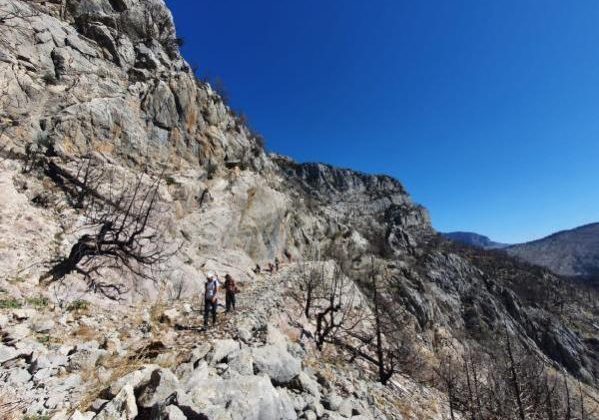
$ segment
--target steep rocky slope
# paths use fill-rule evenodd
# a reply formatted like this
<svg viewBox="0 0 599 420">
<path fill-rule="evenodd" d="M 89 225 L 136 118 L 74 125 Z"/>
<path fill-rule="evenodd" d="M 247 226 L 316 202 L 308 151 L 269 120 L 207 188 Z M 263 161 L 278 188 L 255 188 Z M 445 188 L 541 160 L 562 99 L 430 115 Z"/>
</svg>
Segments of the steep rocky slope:
<svg viewBox="0 0 599 420">
<path fill-rule="evenodd" d="M 0 85 L 5 93 L 0 99 L 0 195 L 0 329 L 1 397 L 15 415 L 53 415 L 60 418 L 449 418 L 448 401 L 433 385 L 430 375 L 439 364 L 435 353 L 440 341 L 454 343 L 457 352 L 470 347 L 492 350 L 495 336 L 508 329 L 549 365 L 585 382 L 595 392 L 599 362 L 597 307 L 579 297 L 582 292 L 548 272 L 515 262 L 504 255 L 462 248 L 440 238 L 432 229 L 426 210 L 414 203 L 399 182 L 387 176 L 373 176 L 320 164 L 299 164 L 287 158 L 266 153 L 260 141 L 207 84 L 198 81 L 180 55 L 171 15 L 161 0 L 86 0 L 48 1 L 0 0 Z M 368 359 L 329 342 L 321 351 L 315 344 L 317 321 L 305 316 L 302 299 L 306 275 L 304 260 L 311 260 L 322 274 L 334 263 L 343 268 L 342 303 L 350 315 L 371 319 L 377 298 L 403 332 L 402 338 L 424 361 L 420 372 L 411 371 L 405 360 L 386 387 L 378 383 L 376 369 Z M 81 261 L 62 276 L 47 276 L 61 263 L 85 251 L 93 265 L 103 247 L 111 245 L 102 232 L 115 226 L 96 216 L 107 208 L 124 213 L 136 184 L 155 206 L 141 229 L 168 251 L 141 277 L 135 264 L 106 264 L 93 272 Z M 221 317 L 217 329 L 201 331 L 199 294 L 208 271 L 233 274 L 241 286 L 240 312 Z M 285 264 L 279 273 L 254 273 L 255 264 L 265 267 L 277 258 Z M 368 323 L 351 337 L 358 339 L 374 328 Z M 117 300 L 107 299 L 105 290 L 118 290 Z M 323 285 L 335 277 L 321 275 Z"/>
<path fill-rule="evenodd" d="M 522 244 L 512 246 L 507 249 L 508 254 L 512 255 L 534 264 L 546 267 L 556 273 L 565 276 L 585 278 L 597 278 L 599 274 L 599 224 L 590 224 L 570 230 L 558 232 L 542 239 Z"/>
</svg>

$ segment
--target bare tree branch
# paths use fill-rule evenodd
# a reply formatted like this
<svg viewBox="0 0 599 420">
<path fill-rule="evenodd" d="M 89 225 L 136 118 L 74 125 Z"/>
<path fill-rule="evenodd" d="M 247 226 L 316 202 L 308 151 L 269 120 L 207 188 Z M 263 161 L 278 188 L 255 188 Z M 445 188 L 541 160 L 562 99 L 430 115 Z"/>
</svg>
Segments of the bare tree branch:
<svg viewBox="0 0 599 420">
<path fill-rule="evenodd" d="M 105 280 L 102 273 L 107 270 L 128 271 L 136 278 L 157 281 L 157 272 L 177 250 L 167 250 L 163 236 L 156 219 L 158 208 L 158 192 L 162 177 L 152 180 L 147 176 L 139 175 L 133 184 L 116 187 L 113 175 L 108 179 L 103 169 L 94 167 L 90 159 L 82 162 L 74 175 L 54 164 L 54 170 L 70 185 L 64 189 L 70 191 L 73 207 L 81 207 L 86 220 L 85 230 L 89 232 L 82 235 L 72 247 L 68 256 L 58 259 L 55 264 L 42 278 L 43 282 L 56 282 L 72 272 L 80 273 L 88 283 L 89 289 L 116 300 L 129 289 L 123 284 Z M 108 182 L 107 195 L 99 193 L 100 184 Z"/>
</svg>

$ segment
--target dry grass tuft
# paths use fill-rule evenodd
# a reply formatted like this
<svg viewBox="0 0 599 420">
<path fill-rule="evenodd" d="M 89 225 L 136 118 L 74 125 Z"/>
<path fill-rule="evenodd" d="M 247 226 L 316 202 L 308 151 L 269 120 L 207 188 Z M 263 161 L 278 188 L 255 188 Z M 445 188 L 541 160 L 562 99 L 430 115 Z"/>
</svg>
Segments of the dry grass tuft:
<svg viewBox="0 0 599 420">
<path fill-rule="evenodd" d="M 99 379 L 95 369 L 85 374 L 85 381 L 87 384 L 87 389 L 79 402 L 78 406 L 72 409 L 73 413 L 77 409 L 83 412 L 88 411 L 94 401 L 102 396 L 102 394 L 107 388 L 111 384 L 130 373 L 141 368 L 146 363 L 143 359 L 137 356 L 141 353 L 137 352 L 123 357 L 117 356 L 113 356 L 103 360 L 102 365 L 111 371 L 110 379 L 106 382 L 103 382 Z"/>
<path fill-rule="evenodd" d="M 76 330 L 71 333 L 72 336 L 82 340 L 89 341 L 100 338 L 99 337 L 99 332 L 96 330 L 90 327 L 84 325 L 80 325 Z"/>
<path fill-rule="evenodd" d="M 0 390 L 0 418 L 6 420 L 17 420 L 22 418 L 22 410 L 26 407 L 27 403 L 9 390 L 5 389 Z"/>
</svg>

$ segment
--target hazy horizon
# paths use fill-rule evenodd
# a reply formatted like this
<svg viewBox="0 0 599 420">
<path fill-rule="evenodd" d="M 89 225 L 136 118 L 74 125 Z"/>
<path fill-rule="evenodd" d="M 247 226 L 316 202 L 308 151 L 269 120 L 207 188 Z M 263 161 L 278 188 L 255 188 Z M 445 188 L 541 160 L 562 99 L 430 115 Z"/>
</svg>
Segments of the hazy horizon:
<svg viewBox="0 0 599 420">
<path fill-rule="evenodd" d="M 186 40 L 182 53 L 191 64 L 197 66 L 199 76 L 223 80 L 233 108 L 245 112 L 252 126 L 264 135 L 269 150 L 291 156 L 299 161 L 321 161 L 370 173 L 386 173 L 400 180 L 415 200 L 429 209 L 435 228 L 442 232 L 465 231 L 480 233 L 498 242 L 521 243 L 599 220 L 599 196 L 596 191 L 596 163 L 599 159 L 599 25 L 599 3 L 588 0 L 573 3 L 524 1 L 486 2 L 463 0 L 452 2 L 417 2 L 382 0 L 367 4 L 356 0 L 340 3 L 309 0 L 285 2 L 260 0 L 252 3 L 227 0 L 205 3 L 169 0 L 180 36 Z"/>
</svg>

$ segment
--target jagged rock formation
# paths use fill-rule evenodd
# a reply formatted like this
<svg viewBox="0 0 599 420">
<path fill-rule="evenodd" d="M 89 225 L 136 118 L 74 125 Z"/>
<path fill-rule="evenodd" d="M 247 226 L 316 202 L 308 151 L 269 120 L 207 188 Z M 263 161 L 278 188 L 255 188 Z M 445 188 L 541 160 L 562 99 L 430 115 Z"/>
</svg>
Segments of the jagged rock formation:
<svg viewBox="0 0 599 420">
<path fill-rule="evenodd" d="M 534 241 L 509 247 L 506 251 L 511 255 L 518 257 L 530 263 L 546 267 L 556 273 L 564 276 L 596 279 L 599 275 L 599 224 L 595 223 L 583 226 L 570 230 L 558 232 L 547 237 Z"/>
<path fill-rule="evenodd" d="M 335 259 L 359 289 L 356 305 L 370 311 L 372 266 L 379 265 L 388 273 L 380 285 L 386 311 L 399 314 L 419 351 L 432 359 L 438 341 L 454 342 L 459 347 L 492 348 L 494 336 L 507 328 L 548 363 L 596 387 L 599 361 L 597 308 L 578 299 L 578 290 L 546 271 L 517 263 L 504 255 L 463 248 L 440 238 L 432 229 L 426 210 L 414 203 L 399 182 L 387 176 L 373 176 L 319 164 L 298 164 L 287 158 L 265 152 L 260 141 L 207 84 L 198 82 L 179 52 L 171 14 L 161 0 L 80 0 L 50 1 L 0 0 L 0 85 L 5 93 L 0 99 L 0 196 L 0 328 L 0 380 L 17 390 L 18 411 L 34 415 L 56 413 L 56 418 L 314 418 L 448 418 L 447 402 L 435 388 L 417 384 L 413 378 L 397 374 L 387 388 L 377 383 L 371 366 L 362 360 L 345 361 L 343 350 L 328 347 L 321 353 L 313 346 L 314 324 L 304 316 L 295 296 L 302 272 L 297 261 L 315 258 L 318 265 Z M 119 181 L 126 183 L 144 171 L 149 179 L 165 178 L 158 191 L 159 211 L 150 228 L 163 232 L 164 243 L 176 251 L 152 279 L 142 278 L 104 266 L 103 281 L 119 281 L 128 291 L 115 303 L 90 290 L 85 278 L 73 271 L 56 282 L 40 283 L 57 258 L 66 257 L 85 236 L 99 229 L 70 198 L 86 158 L 99 162 L 110 177 L 102 178 L 94 192 L 104 198 Z M 236 277 L 242 289 L 240 314 L 225 318 L 212 333 L 198 332 L 198 302 L 205 273 L 211 270 Z M 254 273 L 253 267 L 281 259 L 288 266 L 275 276 Z"/>
<path fill-rule="evenodd" d="M 19 127 L 5 133 L 15 147 L 23 147 L 33 139 L 43 137 L 52 142 L 55 151 L 60 154 L 72 154 L 89 150 L 112 153 L 139 163 L 175 163 L 183 157 L 192 162 L 239 160 L 245 164 L 259 166 L 262 152 L 245 127 L 237 121 L 220 99 L 207 85 L 198 84 L 187 63 L 180 57 L 171 14 L 161 1 L 71 1 L 52 3 L 2 1 L 0 6 L 6 17 L 2 29 L 3 56 L 0 83 L 5 93 L 0 103 L 4 125 Z"/>
<path fill-rule="evenodd" d="M 463 244 L 477 247 L 485 249 L 499 249 L 504 248 L 510 246 L 507 244 L 499 243 L 492 240 L 486 236 L 471 232 L 450 232 L 448 233 L 443 233 L 443 235 L 449 239 Z"/>
</svg>

